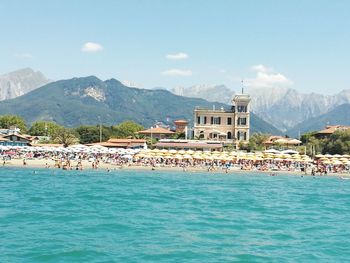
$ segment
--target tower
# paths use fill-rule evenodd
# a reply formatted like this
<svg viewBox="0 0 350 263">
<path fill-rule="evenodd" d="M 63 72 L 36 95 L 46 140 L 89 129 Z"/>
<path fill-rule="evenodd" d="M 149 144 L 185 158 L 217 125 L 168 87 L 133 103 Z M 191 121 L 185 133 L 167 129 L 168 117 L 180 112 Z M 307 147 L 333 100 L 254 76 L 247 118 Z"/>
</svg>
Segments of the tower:
<svg viewBox="0 0 350 263">
<path fill-rule="evenodd" d="M 251 99 L 249 95 L 247 94 L 243 94 L 243 87 L 242 89 L 242 94 L 237 95 L 236 94 L 232 100 L 232 101 L 234 108 L 234 132 L 235 138 L 239 141 L 247 141 L 249 140 L 250 132 L 250 103 Z"/>
</svg>

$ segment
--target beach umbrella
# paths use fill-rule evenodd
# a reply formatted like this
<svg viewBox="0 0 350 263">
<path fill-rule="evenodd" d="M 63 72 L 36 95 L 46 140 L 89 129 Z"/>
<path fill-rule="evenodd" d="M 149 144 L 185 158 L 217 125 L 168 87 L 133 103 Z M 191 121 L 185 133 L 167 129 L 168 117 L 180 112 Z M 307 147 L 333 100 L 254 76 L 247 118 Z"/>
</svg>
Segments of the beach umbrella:
<svg viewBox="0 0 350 263">
<path fill-rule="evenodd" d="M 190 154 L 186 154 L 182 156 L 184 157 L 182 158 L 187 159 L 192 159 L 192 156 Z"/>
<path fill-rule="evenodd" d="M 194 154 L 192 157 L 194 158 L 192 159 L 203 160 L 203 157 L 202 156 L 198 154 Z"/>
<path fill-rule="evenodd" d="M 350 158 L 350 155 L 346 154 L 345 154 L 343 155 L 341 156 L 345 158 Z"/>
<path fill-rule="evenodd" d="M 302 141 L 295 139 L 290 139 L 292 140 L 287 140 L 287 144 L 290 145 L 298 145 L 302 143 Z"/>
<path fill-rule="evenodd" d="M 168 150 L 167 149 L 163 149 L 159 151 L 162 153 L 168 153 Z"/>
<path fill-rule="evenodd" d="M 177 152 L 177 150 L 173 149 L 168 151 L 170 152 L 168 153 L 172 154 L 176 154 Z"/>
<path fill-rule="evenodd" d="M 184 157 L 180 154 L 176 154 L 174 157 L 175 159 L 182 160 L 183 158 Z"/>
<path fill-rule="evenodd" d="M 120 157 L 124 159 L 129 159 L 129 160 L 133 159 L 133 156 L 128 154 L 124 155 Z"/>
<path fill-rule="evenodd" d="M 325 156 L 322 154 L 318 154 L 314 157 L 319 158 L 323 158 Z"/>
<path fill-rule="evenodd" d="M 186 153 L 191 155 L 195 153 L 193 150 L 187 150 Z"/>
<path fill-rule="evenodd" d="M 343 164 L 340 160 L 336 160 L 331 162 L 333 163 L 331 164 L 338 165 L 342 165 Z"/>
</svg>

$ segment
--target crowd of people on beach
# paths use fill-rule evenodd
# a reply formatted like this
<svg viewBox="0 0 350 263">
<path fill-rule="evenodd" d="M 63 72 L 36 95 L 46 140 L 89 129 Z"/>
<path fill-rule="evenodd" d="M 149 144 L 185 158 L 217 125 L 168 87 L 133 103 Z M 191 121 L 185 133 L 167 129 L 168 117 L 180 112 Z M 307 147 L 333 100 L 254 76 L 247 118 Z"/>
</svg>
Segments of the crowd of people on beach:
<svg viewBox="0 0 350 263">
<path fill-rule="evenodd" d="M 201 170 L 210 172 L 217 171 L 249 171 L 274 172 L 282 171 L 289 172 L 296 172 L 314 175 L 340 174 L 349 173 L 350 169 L 350 157 L 332 158 L 330 156 L 311 159 L 310 157 L 296 153 L 292 154 L 282 154 L 270 153 L 218 152 L 185 151 L 165 150 L 144 150 L 140 149 L 134 150 L 117 149 L 111 150 L 102 148 L 92 151 L 87 148 L 74 148 L 62 150 L 57 150 L 53 149 L 47 150 L 38 148 L 34 149 L 28 147 L 24 148 L 17 147 L 17 148 L 0 151 L 3 159 L 3 165 L 17 159 L 23 160 L 23 166 L 27 166 L 31 160 L 36 160 L 43 164 L 45 168 L 53 168 L 67 170 L 82 170 L 87 168 L 96 169 L 102 169 L 106 168 L 107 170 L 126 167 L 148 167 L 154 170 L 158 168 L 178 168 L 184 171 L 191 170 Z"/>
</svg>

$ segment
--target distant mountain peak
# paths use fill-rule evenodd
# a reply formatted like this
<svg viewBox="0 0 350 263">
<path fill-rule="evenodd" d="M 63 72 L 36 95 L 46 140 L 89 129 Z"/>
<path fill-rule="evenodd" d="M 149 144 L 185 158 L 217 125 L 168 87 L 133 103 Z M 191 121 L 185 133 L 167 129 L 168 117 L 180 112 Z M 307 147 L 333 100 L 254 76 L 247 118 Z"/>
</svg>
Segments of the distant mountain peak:
<svg viewBox="0 0 350 263">
<path fill-rule="evenodd" d="M 8 73 L 0 75 L 0 100 L 12 99 L 25 94 L 33 90 L 50 82 L 40 71 L 35 71 L 30 68 L 23 68 L 18 70 Z"/>
</svg>

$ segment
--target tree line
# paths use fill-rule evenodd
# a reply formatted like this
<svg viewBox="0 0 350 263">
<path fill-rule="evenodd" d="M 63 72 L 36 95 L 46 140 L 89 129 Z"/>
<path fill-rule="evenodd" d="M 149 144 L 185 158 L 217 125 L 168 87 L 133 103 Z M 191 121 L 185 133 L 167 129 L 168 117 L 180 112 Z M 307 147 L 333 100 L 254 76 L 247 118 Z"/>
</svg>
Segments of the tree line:
<svg viewBox="0 0 350 263">
<path fill-rule="evenodd" d="M 102 141 L 106 141 L 112 137 L 115 138 L 139 138 L 137 132 L 145 128 L 141 125 L 132 121 L 125 121 L 119 124 L 110 126 L 101 125 L 84 125 L 73 128 L 68 128 L 51 121 L 35 121 L 29 128 L 22 117 L 14 115 L 4 115 L 0 117 L 0 128 L 4 129 L 8 129 L 11 127 L 19 128 L 22 134 L 28 134 L 34 136 L 41 136 L 45 137 L 39 143 L 58 143 L 67 146 L 76 143 L 80 143 L 85 144 L 99 142 L 100 140 L 100 129 L 101 131 L 101 137 Z"/>
<path fill-rule="evenodd" d="M 322 138 L 316 138 L 316 132 L 307 133 L 301 136 L 301 140 L 306 147 L 309 154 L 321 153 L 324 154 L 350 154 L 350 129 L 345 130 L 340 130 L 336 131 L 328 137 Z"/>
</svg>

